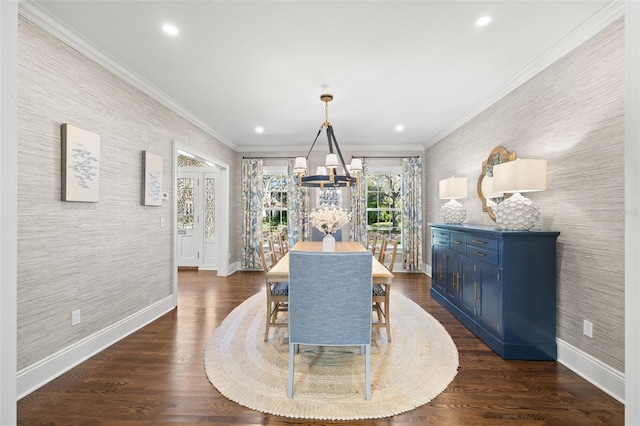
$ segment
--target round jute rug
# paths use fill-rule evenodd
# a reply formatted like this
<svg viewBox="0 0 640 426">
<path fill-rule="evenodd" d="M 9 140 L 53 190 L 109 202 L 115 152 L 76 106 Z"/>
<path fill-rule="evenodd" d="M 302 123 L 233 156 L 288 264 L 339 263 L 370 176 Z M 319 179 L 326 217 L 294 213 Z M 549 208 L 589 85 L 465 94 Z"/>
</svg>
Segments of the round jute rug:
<svg viewBox="0 0 640 426">
<path fill-rule="evenodd" d="M 392 293 L 390 299 L 392 331 L 392 342 L 387 341 L 385 330 L 375 328 L 372 335 L 371 362 L 372 400 L 364 399 L 364 358 L 356 348 L 301 346 L 295 361 L 294 392 L 293 398 L 287 398 L 288 357 L 287 327 L 272 328 L 268 342 L 263 341 L 266 312 L 266 296 L 260 292 L 241 304 L 226 317 L 207 342 L 204 357 L 204 367 L 210 382 L 225 397 L 253 410 L 286 417 L 331 420 L 350 420 L 388 417 L 411 410 L 430 401 L 444 390 L 457 374 L 458 354 L 455 344 L 441 324 L 414 302 L 403 295 Z"/>
</svg>

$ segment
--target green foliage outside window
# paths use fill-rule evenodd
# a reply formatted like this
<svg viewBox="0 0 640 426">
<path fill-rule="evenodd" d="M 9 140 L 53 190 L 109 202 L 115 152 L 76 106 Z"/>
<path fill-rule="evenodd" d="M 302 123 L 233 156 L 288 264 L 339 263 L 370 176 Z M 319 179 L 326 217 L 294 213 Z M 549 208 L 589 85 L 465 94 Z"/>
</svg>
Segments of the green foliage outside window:
<svg viewBox="0 0 640 426">
<path fill-rule="evenodd" d="M 402 204 L 401 193 L 401 178 L 400 174 L 377 174 L 368 176 L 367 181 L 367 223 L 369 232 L 378 232 L 396 238 L 401 243 Z"/>
<path fill-rule="evenodd" d="M 264 234 L 280 230 L 287 227 L 287 207 L 288 209 L 287 199 L 288 195 L 287 190 L 287 178 L 286 174 L 263 174 L 263 207 L 262 230 Z"/>
</svg>

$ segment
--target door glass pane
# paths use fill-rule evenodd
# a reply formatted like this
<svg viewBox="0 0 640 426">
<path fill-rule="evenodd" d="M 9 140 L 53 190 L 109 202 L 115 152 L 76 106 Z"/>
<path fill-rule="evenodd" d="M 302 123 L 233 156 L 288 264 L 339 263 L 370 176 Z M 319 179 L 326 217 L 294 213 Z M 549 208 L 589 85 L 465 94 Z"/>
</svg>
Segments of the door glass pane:
<svg viewBox="0 0 640 426">
<path fill-rule="evenodd" d="M 205 181 L 205 238 L 213 238 L 215 231 L 215 178 L 206 178 Z"/>
<path fill-rule="evenodd" d="M 177 220 L 177 230 L 192 230 L 194 226 L 194 213 L 193 209 L 194 193 L 194 178 L 178 178 Z"/>
</svg>

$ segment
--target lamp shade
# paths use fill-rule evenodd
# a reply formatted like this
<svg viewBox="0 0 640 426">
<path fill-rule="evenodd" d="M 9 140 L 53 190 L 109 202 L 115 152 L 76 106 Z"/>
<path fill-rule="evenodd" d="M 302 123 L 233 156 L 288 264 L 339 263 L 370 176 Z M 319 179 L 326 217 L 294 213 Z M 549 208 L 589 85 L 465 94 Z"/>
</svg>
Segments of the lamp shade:
<svg viewBox="0 0 640 426">
<path fill-rule="evenodd" d="M 453 177 L 445 179 L 439 181 L 439 199 L 459 199 L 468 197 L 468 178 L 460 178 Z"/>
<path fill-rule="evenodd" d="M 499 197 L 503 197 L 505 193 L 494 191 L 493 177 L 489 176 L 484 176 L 482 180 L 481 187 L 482 195 L 487 199 Z"/>
<path fill-rule="evenodd" d="M 327 175 L 327 168 L 324 166 L 317 166 L 316 171 L 316 175 Z"/>
<path fill-rule="evenodd" d="M 362 159 L 358 158 L 352 158 L 350 166 L 350 171 L 355 172 L 362 171 L 363 169 Z"/>
<path fill-rule="evenodd" d="M 546 189 L 547 181 L 546 177 L 547 173 L 547 160 L 523 159 L 516 159 L 516 160 L 503 163 L 493 166 L 493 191 L 506 193 L 542 191 Z"/>
<path fill-rule="evenodd" d="M 333 168 L 338 167 L 339 163 L 337 154 L 331 153 L 326 155 L 325 167 L 329 168 Z"/>
<path fill-rule="evenodd" d="M 296 157 L 296 159 L 294 165 L 294 172 L 298 173 L 301 172 L 306 172 L 308 168 L 307 161 L 308 160 L 304 157 Z"/>
</svg>

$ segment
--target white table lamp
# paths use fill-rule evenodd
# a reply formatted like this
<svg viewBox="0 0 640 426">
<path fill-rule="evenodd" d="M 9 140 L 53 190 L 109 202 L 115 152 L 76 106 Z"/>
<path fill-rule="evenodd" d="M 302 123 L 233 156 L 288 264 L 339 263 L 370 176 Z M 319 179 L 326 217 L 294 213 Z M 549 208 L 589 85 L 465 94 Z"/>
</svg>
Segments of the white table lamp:
<svg viewBox="0 0 640 426">
<path fill-rule="evenodd" d="M 447 199 L 451 200 L 441 207 L 441 213 L 444 224 L 461 224 L 466 219 L 466 209 L 457 199 L 468 198 L 468 178 L 460 178 L 452 177 L 439 181 L 439 199 Z"/>
<path fill-rule="evenodd" d="M 493 191 L 514 194 L 500 203 L 495 210 L 496 223 L 504 229 L 511 230 L 531 230 L 539 220 L 539 209 L 536 204 L 521 194 L 525 192 L 544 191 L 547 185 L 547 160 L 517 159 L 493 166 Z"/>
</svg>

